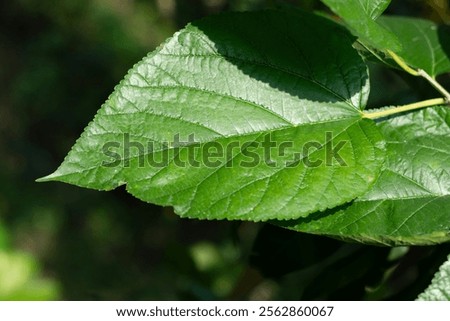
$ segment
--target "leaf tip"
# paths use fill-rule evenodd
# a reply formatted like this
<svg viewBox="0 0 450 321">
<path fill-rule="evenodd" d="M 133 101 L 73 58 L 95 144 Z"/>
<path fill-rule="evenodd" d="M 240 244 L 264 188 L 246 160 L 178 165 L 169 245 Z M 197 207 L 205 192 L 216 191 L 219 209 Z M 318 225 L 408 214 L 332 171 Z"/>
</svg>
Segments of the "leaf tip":
<svg viewBox="0 0 450 321">
<path fill-rule="evenodd" d="M 61 175 L 59 175 L 56 170 L 55 172 L 46 176 L 41 177 L 36 179 L 35 182 L 41 183 L 42 182 L 46 182 L 55 181 L 59 180 L 57 178 Z"/>
</svg>

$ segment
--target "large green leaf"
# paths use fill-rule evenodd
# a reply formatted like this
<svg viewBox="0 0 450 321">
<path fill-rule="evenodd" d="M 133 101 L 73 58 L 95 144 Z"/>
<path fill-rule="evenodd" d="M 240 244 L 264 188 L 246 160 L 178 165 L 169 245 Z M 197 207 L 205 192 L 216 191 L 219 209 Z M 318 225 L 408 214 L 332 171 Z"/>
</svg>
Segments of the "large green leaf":
<svg viewBox="0 0 450 321">
<path fill-rule="evenodd" d="M 448 107 L 436 107 L 389 119 L 378 124 L 387 141 L 387 157 L 385 168 L 376 183 L 368 192 L 351 203 L 340 208 L 312 215 L 305 219 L 283 223 L 287 227 L 300 231 L 331 236 L 360 242 L 391 245 L 432 244 L 450 240 L 450 113 Z"/>
<path fill-rule="evenodd" d="M 450 53 L 442 46 L 450 46 L 450 32 L 447 26 L 439 26 L 430 21 L 415 18 L 399 17 L 390 17 L 387 16 L 378 18 L 378 22 L 397 36 L 402 45 L 402 49 L 397 52 L 410 66 L 423 69 L 428 72 L 432 77 L 443 73 L 450 72 L 450 61 L 449 57 Z"/>
<path fill-rule="evenodd" d="M 438 272 L 434 276 L 432 282 L 429 286 L 424 292 L 420 294 L 417 300 L 424 301 L 450 301 L 450 256 L 448 256 L 448 260 L 442 264 Z"/>
<path fill-rule="evenodd" d="M 381 25 L 377 23 L 377 19 L 388 6 L 391 0 L 350 0 L 346 1 L 336 0 L 322 0 L 333 12 L 342 18 L 354 35 L 358 36 L 361 42 L 369 46 L 382 50 L 388 49 L 397 51 L 401 49 L 401 45 L 395 35 Z"/>
<path fill-rule="evenodd" d="M 368 79 L 366 66 L 352 46 L 354 39 L 344 28 L 323 18 L 304 13 L 272 11 L 254 13 L 232 13 L 205 19 L 187 26 L 135 66 L 115 90 L 82 135 L 57 171 L 40 181 L 55 180 L 107 191 L 125 183 L 129 192 L 142 200 L 163 205 L 172 205 L 181 216 L 214 219 L 242 219 L 247 220 L 292 219 L 347 202 L 364 193 L 377 177 L 384 157 L 384 141 L 373 121 L 361 118 L 368 94 Z M 267 154 L 269 143 L 278 147 L 290 142 L 292 147 L 285 150 L 273 148 L 272 155 Z M 165 166 L 156 166 L 155 162 L 167 159 Z M 207 152 L 215 154 L 214 160 L 207 159 Z"/>
</svg>

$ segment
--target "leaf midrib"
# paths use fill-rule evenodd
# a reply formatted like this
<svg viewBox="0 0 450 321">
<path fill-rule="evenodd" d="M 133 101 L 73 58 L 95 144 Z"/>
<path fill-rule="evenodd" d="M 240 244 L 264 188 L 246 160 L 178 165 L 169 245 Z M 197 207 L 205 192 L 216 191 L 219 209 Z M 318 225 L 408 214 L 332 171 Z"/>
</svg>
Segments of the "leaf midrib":
<svg viewBox="0 0 450 321">
<path fill-rule="evenodd" d="M 198 141 L 186 144 L 181 147 L 183 148 L 187 148 L 194 145 L 202 144 L 216 141 L 216 139 L 222 139 L 238 138 L 262 134 L 274 133 L 274 132 L 283 130 L 296 128 L 304 126 L 310 126 L 319 124 L 339 122 L 345 120 L 349 120 L 355 118 L 355 122 L 362 119 L 358 117 L 341 117 L 343 118 L 332 119 L 334 120 L 321 121 L 310 123 L 305 123 L 299 124 L 295 126 L 287 126 L 275 128 L 268 130 L 255 131 L 250 133 L 243 134 L 239 134 L 228 136 L 223 136 L 215 137 L 215 139 L 209 139 L 205 141 Z M 167 148 L 165 149 L 161 149 L 147 153 L 139 154 L 135 156 L 127 158 L 120 158 L 120 161 L 132 160 L 136 158 L 149 155 L 158 152 L 160 152 L 175 148 Z M 78 172 L 71 173 L 67 175 L 70 175 L 80 173 L 94 169 L 101 166 L 93 166 Z M 103 133 L 89 133 L 94 136 L 97 135 L 109 134 L 112 132 L 107 132 Z M 118 135 L 122 135 L 124 133 L 117 133 Z M 352 126 L 355 123 L 351 123 Z M 346 129 L 350 127 L 349 125 Z"/>
<path fill-rule="evenodd" d="M 237 135 L 226 137 L 226 139 L 230 138 L 239 137 L 237 138 L 249 136 L 258 135 L 253 141 L 262 134 L 273 133 L 273 132 L 305 126 L 310 126 L 315 125 L 321 123 L 333 123 L 342 121 L 347 120 L 355 119 L 355 121 L 351 123 L 338 133 L 340 134 L 346 130 L 354 124 L 363 118 L 357 117 L 345 117 L 343 118 L 336 119 L 329 121 L 322 121 L 313 123 L 309 123 L 301 124 L 297 126 L 287 127 L 283 127 L 277 128 L 273 130 L 268 130 L 258 131 L 250 133 L 243 135 Z M 55 178 L 70 177 L 68 176 L 78 175 L 101 167 L 101 165 L 97 165 L 82 169 L 79 171 L 74 171 L 67 174 L 59 175 L 53 175 L 57 174 L 58 170 L 54 173 L 40 179 L 41 181 L 50 180 L 54 180 Z M 119 162 L 136 159 L 136 158 L 145 156 L 155 153 L 153 152 L 149 153 L 145 153 L 136 155 L 132 157 L 126 158 L 121 158 Z M 190 144 L 185 145 L 181 148 L 187 148 L 195 144 L 201 144 L 214 141 L 216 140 L 208 140 L 203 142 L 197 142 Z M 115 175 L 116 176 L 123 172 L 125 168 L 121 168 Z M 164 150 L 159 150 L 155 152 L 160 152 Z M 224 137 L 216 137 L 220 139 Z M 112 188 L 116 188 L 115 184 Z M 167 167 L 165 167 L 160 170 L 162 170 Z M 107 189 L 111 189 L 108 186 Z M 126 183 L 122 183 L 122 185 Z"/>
</svg>

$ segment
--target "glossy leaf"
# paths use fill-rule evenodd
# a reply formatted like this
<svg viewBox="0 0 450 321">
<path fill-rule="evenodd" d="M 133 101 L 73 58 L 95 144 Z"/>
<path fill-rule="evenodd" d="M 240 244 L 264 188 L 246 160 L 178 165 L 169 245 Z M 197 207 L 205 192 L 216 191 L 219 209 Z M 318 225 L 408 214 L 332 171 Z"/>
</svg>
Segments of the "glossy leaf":
<svg viewBox="0 0 450 321">
<path fill-rule="evenodd" d="M 378 25 L 377 19 L 388 6 L 391 0 L 378 0 L 374 1 L 366 0 L 351 0 L 347 1 L 333 0 L 322 0 L 335 14 L 342 18 L 353 34 L 357 36 L 361 42 L 367 45 L 381 50 L 388 49 L 397 51 L 401 49 L 401 45 L 395 35 L 379 24 Z"/>
<path fill-rule="evenodd" d="M 385 16 L 380 18 L 378 22 L 397 36 L 402 45 L 402 50 L 397 52 L 409 65 L 416 68 L 420 68 L 428 72 L 432 77 L 443 73 L 450 72 L 450 53 L 447 48 L 450 44 L 450 31 L 448 26 L 439 26 L 431 21 L 415 18 Z"/>
<path fill-rule="evenodd" d="M 397 117 L 381 122 L 379 126 L 387 141 L 387 158 L 384 170 L 375 184 L 368 192 L 351 203 L 340 208 L 314 214 L 307 218 L 283 225 L 287 227 L 300 231 L 369 243 L 389 245 L 407 245 L 434 244 L 450 240 L 450 113 L 448 107 L 435 107 Z"/>
<path fill-rule="evenodd" d="M 107 191 L 125 183 L 129 192 L 142 200 L 163 205 L 172 205 L 180 216 L 213 219 L 241 219 L 245 220 L 292 219 L 347 202 L 364 193 L 377 177 L 384 158 L 384 142 L 374 122 L 363 118 L 361 111 L 366 104 L 369 86 L 366 66 L 352 46 L 354 39 L 345 29 L 326 19 L 305 13 L 272 11 L 254 13 L 232 13 L 205 19 L 187 26 L 133 68 L 102 107 L 57 171 L 40 181 L 55 180 Z M 282 151 L 278 148 L 267 156 L 267 138 L 274 147 L 290 141 L 293 147 Z M 329 153 L 339 145 L 339 160 Z M 165 161 L 165 166 L 155 166 L 156 162 Z M 212 152 L 215 160 L 207 159 Z"/>
<path fill-rule="evenodd" d="M 434 276 L 432 282 L 428 288 L 424 292 L 420 294 L 417 300 L 424 301 L 450 301 L 450 255 L 447 261 L 442 264 L 438 271 Z"/>
</svg>

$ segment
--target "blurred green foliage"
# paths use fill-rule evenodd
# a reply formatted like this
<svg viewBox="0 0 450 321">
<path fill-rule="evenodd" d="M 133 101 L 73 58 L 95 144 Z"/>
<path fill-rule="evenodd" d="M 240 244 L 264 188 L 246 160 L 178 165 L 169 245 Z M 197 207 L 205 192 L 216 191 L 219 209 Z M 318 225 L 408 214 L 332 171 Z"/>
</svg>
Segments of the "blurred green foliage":
<svg viewBox="0 0 450 321">
<path fill-rule="evenodd" d="M 140 202 L 121 189 L 106 193 L 87 190 L 62 184 L 36 184 L 34 180 L 54 170 L 97 110 L 131 66 L 187 22 L 206 15 L 228 10 L 252 10 L 275 6 L 294 6 L 309 10 L 325 9 L 318 1 L 312 0 L 78 0 L 48 1 L 17 0 L 0 2 L 0 181 L 0 300 L 145 300 L 268 299 L 354 299 L 414 299 L 426 286 L 450 250 L 448 245 L 423 248 L 379 248 L 345 243 L 325 238 L 301 234 L 262 224 L 184 220 L 174 215 L 171 210 Z M 422 80 L 405 78 L 402 74 L 372 65 L 371 70 L 372 83 L 371 106 L 411 102 L 432 96 L 433 92 Z M 450 21 L 448 1 L 394 1 L 387 13 L 426 17 L 442 23 Z M 448 87 L 450 77 L 444 76 L 441 81 Z"/>
<path fill-rule="evenodd" d="M 5 227 L 0 224 L 0 300 L 53 300 L 57 298 L 59 290 L 56 281 L 48 278 L 43 278 L 39 275 L 40 271 L 39 264 L 36 259 L 30 254 L 19 250 L 11 249 L 9 241 L 9 236 Z"/>
</svg>

